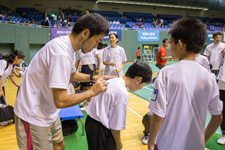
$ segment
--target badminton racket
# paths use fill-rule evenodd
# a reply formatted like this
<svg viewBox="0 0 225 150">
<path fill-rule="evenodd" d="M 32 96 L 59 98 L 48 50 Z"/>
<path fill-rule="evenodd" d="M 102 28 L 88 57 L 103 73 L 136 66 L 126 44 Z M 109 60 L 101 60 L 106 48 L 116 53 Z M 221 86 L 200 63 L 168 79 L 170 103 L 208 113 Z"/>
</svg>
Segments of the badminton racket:
<svg viewBox="0 0 225 150">
<path fill-rule="evenodd" d="M 114 55 L 111 49 L 110 48 L 110 53 L 114 64 L 115 64 L 114 68 L 115 67 L 118 78 L 119 77 L 119 73 L 117 71 L 117 67 L 115 61 Z"/>
</svg>

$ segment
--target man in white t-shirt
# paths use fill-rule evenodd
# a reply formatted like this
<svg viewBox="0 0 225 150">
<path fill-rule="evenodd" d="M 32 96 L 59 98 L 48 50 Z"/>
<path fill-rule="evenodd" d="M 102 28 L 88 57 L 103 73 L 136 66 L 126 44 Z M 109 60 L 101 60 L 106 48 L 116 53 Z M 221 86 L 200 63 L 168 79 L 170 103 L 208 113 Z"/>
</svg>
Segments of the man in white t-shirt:
<svg viewBox="0 0 225 150">
<path fill-rule="evenodd" d="M 207 46 L 204 52 L 204 56 L 205 54 L 206 56 L 209 60 L 210 64 L 214 65 L 213 66 L 212 72 L 217 76 L 218 76 L 219 70 L 219 55 L 222 50 L 223 49 L 225 48 L 225 44 L 223 43 L 221 43 L 222 37 L 222 33 L 218 32 L 215 32 L 213 35 L 214 43 L 211 44 Z"/>
<path fill-rule="evenodd" d="M 207 57 L 204 56 L 198 53 L 198 54 L 195 55 L 195 61 L 199 62 L 198 63 L 209 71 L 211 72 L 210 68 L 209 59 L 208 61 Z"/>
<path fill-rule="evenodd" d="M 81 61 L 81 73 L 92 75 L 95 73 L 97 76 L 99 73 L 99 71 L 101 59 L 99 55 L 98 51 L 95 47 L 91 52 L 85 53 L 82 52 L 82 50 L 79 50 L 76 54 L 76 61 L 75 65 L 77 71 L 78 68 Z M 84 91 L 90 90 L 90 89 L 94 82 L 90 81 L 92 82 L 81 82 L 81 85 L 84 89 Z M 91 98 L 88 98 L 83 108 L 80 109 L 83 111 L 85 111 L 88 106 L 88 105 L 91 100 Z M 97 69 L 95 63 L 95 62 L 95 58 L 97 58 Z M 93 71 L 92 68 L 89 67 L 89 65 L 93 65 Z"/>
<path fill-rule="evenodd" d="M 149 65 L 145 63 L 141 62 L 136 62 L 131 65 L 125 75 L 121 78 L 117 78 L 111 79 L 107 81 L 108 85 L 108 89 L 97 96 L 93 98 L 87 109 L 87 114 L 88 114 L 85 125 L 86 134 L 87 136 L 88 146 L 90 150 L 120 150 L 123 146 L 120 135 L 120 131 L 125 129 L 127 108 L 129 97 L 128 93 L 127 88 L 132 92 L 142 89 L 142 87 L 151 82 L 152 71 Z"/>
<path fill-rule="evenodd" d="M 73 27 L 72 33 L 66 36 L 62 36 L 54 39 L 47 43 L 34 57 L 30 63 L 23 77 L 18 95 L 16 100 L 14 109 L 15 115 L 17 142 L 20 150 L 32 149 L 51 150 L 55 149 L 59 150 L 63 150 L 65 146 L 63 139 L 61 124 L 58 114 L 61 108 L 71 107 L 78 104 L 86 99 L 97 95 L 106 89 L 107 89 L 107 84 L 105 80 L 107 77 L 101 79 L 97 76 L 87 75 L 77 72 L 75 68 L 75 53 L 81 49 L 85 53 L 90 52 L 99 42 L 103 40 L 104 36 L 108 34 L 109 30 L 108 23 L 103 17 L 98 14 L 88 14 L 80 18 Z M 97 80 L 94 86 L 90 90 L 80 94 L 74 94 L 68 95 L 67 92 L 69 80 L 74 81 L 89 82 L 93 80 Z"/>
<path fill-rule="evenodd" d="M 170 42 L 171 54 L 173 59 L 179 59 L 179 62 L 161 69 L 156 78 L 154 89 L 149 106 L 149 108 L 153 114 L 149 135 L 148 146 L 149 150 L 153 150 L 157 147 L 158 150 L 205 150 L 205 144 L 217 129 L 222 121 L 222 114 L 223 106 L 222 102 L 219 98 L 219 90 L 217 84 L 208 71 L 195 61 L 195 54 L 200 52 L 205 42 L 207 36 L 206 25 L 194 18 L 183 18 L 174 22 L 168 33 L 171 34 Z M 207 111 L 213 116 L 205 130 Z M 196 39 L 198 39 L 196 43 Z"/>
<path fill-rule="evenodd" d="M 217 79 L 219 80 L 218 83 L 220 95 L 220 98 L 223 102 L 223 119 L 224 117 L 225 118 L 225 67 L 224 63 L 225 57 L 225 49 L 223 49 L 220 54 L 219 61 L 220 59 L 220 65 L 219 70 L 220 68 L 219 74 Z M 222 131 L 222 135 L 220 139 L 218 139 L 217 143 L 219 144 L 223 144 L 221 145 L 225 144 L 225 119 L 224 119 L 223 120 L 220 126 Z"/>
</svg>

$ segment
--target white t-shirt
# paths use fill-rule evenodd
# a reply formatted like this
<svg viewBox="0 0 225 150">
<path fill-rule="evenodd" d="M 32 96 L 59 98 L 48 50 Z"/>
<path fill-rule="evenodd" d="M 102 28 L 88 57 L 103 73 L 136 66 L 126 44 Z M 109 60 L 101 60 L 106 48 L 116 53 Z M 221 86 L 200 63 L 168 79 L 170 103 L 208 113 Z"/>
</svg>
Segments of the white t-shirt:
<svg viewBox="0 0 225 150">
<path fill-rule="evenodd" d="M 80 60 L 82 66 L 83 65 L 88 65 L 88 61 L 89 61 L 93 64 L 95 64 L 95 59 L 96 55 L 100 54 L 99 53 L 97 49 L 93 49 L 92 51 L 85 54 L 86 53 L 83 53 L 80 49 L 76 54 L 76 60 Z"/>
<path fill-rule="evenodd" d="M 225 90 L 225 82 L 221 80 L 218 81 L 218 86 L 220 90 Z M 224 109 L 225 109 L 225 108 L 224 107 Z"/>
<path fill-rule="evenodd" d="M 104 49 L 100 49 L 98 50 L 99 54 L 99 55 L 101 59 L 100 69 L 105 69 L 105 65 L 103 63 L 103 53 Z"/>
<path fill-rule="evenodd" d="M 116 68 L 118 69 L 123 65 L 121 64 L 127 61 L 127 58 L 125 52 L 123 48 L 117 45 L 117 47 L 116 48 L 112 48 L 111 46 L 106 47 L 104 51 L 103 52 L 103 61 L 110 63 L 113 63 L 113 61 L 110 51 L 110 49 L 111 49 L 114 56 L 115 62 L 116 66 L 105 66 L 105 71 L 104 75 L 117 76 L 117 72 L 116 74 L 113 69 Z M 123 75 L 123 68 L 119 73 L 119 77 L 122 77 Z"/>
<path fill-rule="evenodd" d="M 205 150 L 205 144 L 204 129 L 208 110 L 211 115 L 218 115 L 222 112 L 223 108 L 223 104 L 219 97 L 219 90 L 216 82 L 208 71 L 195 61 L 182 60 L 175 64 L 166 67 L 160 70 L 155 80 L 154 89 L 149 106 L 149 109 L 155 114 L 160 117 L 164 118 L 164 120 L 156 138 L 156 144 L 159 150 Z"/>
<path fill-rule="evenodd" d="M 209 71 L 211 72 L 210 69 L 210 65 L 208 60 L 207 57 L 206 57 L 202 55 L 200 53 L 198 57 L 195 57 L 195 59 L 198 63 Z"/>
<path fill-rule="evenodd" d="M 70 39 L 68 35 L 66 36 L 62 36 L 54 39 L 49 42 L 43 47 L 39 51 L 34 57 L 30 63 L 22 79 L 21 85 L 15 104 L 14 111 L 17 116 L 23 120 L 34 125 L 44 127 L 48 127 L 52 125 L 57 118 L 60 109 L 56 109 L 53 97 L 52 88 L 64 89 L 68 89 L 69 79 L 70 81 L 70 75 L 76 71 L 75 66 L 75 53 L 72 47 Z"/>
<path fill-rule="evenodd" d="M 220 69 L 217 79 L 225 82 L 225 67 L 224 63 L 225 57 L 225 52 L 223 56 L 222 57 L 220 52 L 219 61 L 219 65 L 221 63 Z M 221 57 L 222 59 L 222 64 L 221 61 Z"/>
<path fill-rule="evenodd" d="M 208 45 L 205 50 L 204 53 L 204 55 L 209 56 L 209 61 L 212 65 L 213 66 L 212 70 L 219 70 L 219 61 L 220 63 L 219 57 L 221 50 L 223 50 L 225 48 L 225 44 L 223 43 L 219 43 L 221 44 L 216 45 L 213 43 L 209 45 Z"/>
<path fill-rule="evenodd" d="M 12 74 L 13 66 L 13 65 L 9 63 L 8 67 L 5 71 L 6 65 L 7 67 L 7 62 L 4 60 L 0 60 L 0 73 L 2 85 L 3 88 L 4 84 L 4 80 Z"/>
<path fill-rule="evenodd" d="M 108 89 L 97 96 L 93 97 L 92 101 L 90 103 L 86 111 L 89 116 L 94 119 L 102 123 L 105 127 L 109 129 L 120 130 L 124 130 L 125 128 L 126 118 L 127 108 L 129 97 L 129 95 L 125 86 L 125 83 L 123 78 L 115 78 L 107 81 L 108 85 Z"/>
</svg>

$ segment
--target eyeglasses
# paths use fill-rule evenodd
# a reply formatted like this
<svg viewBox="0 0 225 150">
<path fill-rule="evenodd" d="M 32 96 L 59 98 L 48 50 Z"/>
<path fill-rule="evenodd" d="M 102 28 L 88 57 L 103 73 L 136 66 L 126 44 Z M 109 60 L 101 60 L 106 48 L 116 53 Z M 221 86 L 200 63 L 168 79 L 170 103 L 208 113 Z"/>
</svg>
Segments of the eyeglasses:
<svg viewBox="0 0 225 150">
<path fill-rule="evenodd" d="M 177 42 L 177 40 L 171 40 L 173 41 L 168 41 L 167 43 Z"/>
</svg>

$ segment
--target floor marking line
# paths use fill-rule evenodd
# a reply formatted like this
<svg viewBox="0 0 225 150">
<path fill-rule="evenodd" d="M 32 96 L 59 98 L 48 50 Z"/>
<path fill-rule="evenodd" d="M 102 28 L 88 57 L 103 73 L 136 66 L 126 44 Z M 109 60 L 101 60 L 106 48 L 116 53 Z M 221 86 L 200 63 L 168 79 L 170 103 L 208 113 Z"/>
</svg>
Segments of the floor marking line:
<svg viewBox="0 0 225 150">
<path fill-rule="evenodd" d="M 144 86 L 144 88 L 148 89 L 152 91 L 153 91 L 153 90 L 149 88 Z"/>
<path fill-rule="evenodd" d="M 138 116 L 143 119 L 143 117 L 133 110 L 131 109 L 132 108 L 126 107 Z"/>
</svg>

